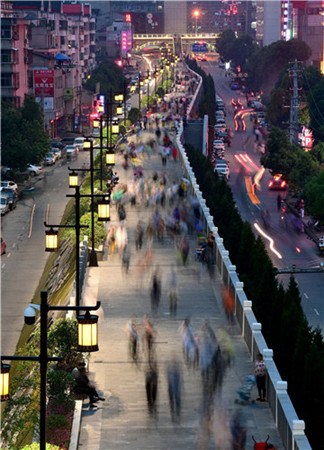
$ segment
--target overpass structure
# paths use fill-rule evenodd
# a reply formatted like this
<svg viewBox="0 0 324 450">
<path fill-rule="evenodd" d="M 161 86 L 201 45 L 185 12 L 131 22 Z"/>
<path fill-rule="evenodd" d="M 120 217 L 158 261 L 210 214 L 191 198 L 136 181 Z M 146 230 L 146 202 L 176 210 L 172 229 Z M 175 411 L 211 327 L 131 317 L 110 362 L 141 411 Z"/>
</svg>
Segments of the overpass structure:
<svg viewBox="0 0 324 450">
<path fill-rule="evenodd" d="M 191 34 L 134 34 L 133 37 L 134 48 L 140 48 L 146 45 L 157 45 L 161 46 L 162 44 L 171 49 L 173 53 L 179 56 L 184 53 L 187 54 L 191 52 L 192 44 L 196 42 L 200 42 L 202 41 L 206 43 L 211 51 L 215 51 L 215 46 L 216 40 L 219 36 L 219 33 L 207 33 Z"/>
</svg>

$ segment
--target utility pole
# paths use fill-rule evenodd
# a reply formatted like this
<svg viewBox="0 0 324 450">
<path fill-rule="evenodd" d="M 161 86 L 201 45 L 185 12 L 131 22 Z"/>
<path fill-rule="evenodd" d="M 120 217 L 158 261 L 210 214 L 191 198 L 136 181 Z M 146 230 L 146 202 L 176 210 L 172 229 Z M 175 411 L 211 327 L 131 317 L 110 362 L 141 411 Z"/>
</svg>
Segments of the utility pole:
<svg viewBox="0 0 324 450">
<path fill-rule="evenodd" d="M 300 71 L 298 64 L 296 59 L 292 66 L 289 70 L 289 75 L 292 79 L 293 83 L 292 94 L 290 98 L 290 115 L 289 136 L 290 142 L 298 146 L 298 110 L 299 106 L 298 91 L 298 75 Z"/>
</svg>

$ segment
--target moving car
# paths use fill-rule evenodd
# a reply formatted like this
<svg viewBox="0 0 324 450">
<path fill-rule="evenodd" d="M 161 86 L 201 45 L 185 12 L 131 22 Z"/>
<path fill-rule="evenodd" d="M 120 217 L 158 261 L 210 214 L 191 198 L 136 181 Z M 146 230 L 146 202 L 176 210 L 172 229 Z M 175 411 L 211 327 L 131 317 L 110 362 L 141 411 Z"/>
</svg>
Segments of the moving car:
<svg viewBox="0 0 324 450">
<path fill-rule="evenodd" d="M 1 183 L 1 187 L 3 187 L 11 189 L 16 192 L 18 191 L 18 186 L 14 181 L 10 181 L 2 180 Z"/>
<path fill-rule="evenodd" d="M 234 82 L 233 81 L 230 85 L 231 90 L 240 90 L 241 88 L 239 83 Z"/>
<path fill-rule="evenodd" d="M 268 184 L 268 188 L 271 190 L 286 190 L 288 186 L 287 182 L 282 178 L 282 174 L 275 174 L 270 180 Z"/>
</svg>

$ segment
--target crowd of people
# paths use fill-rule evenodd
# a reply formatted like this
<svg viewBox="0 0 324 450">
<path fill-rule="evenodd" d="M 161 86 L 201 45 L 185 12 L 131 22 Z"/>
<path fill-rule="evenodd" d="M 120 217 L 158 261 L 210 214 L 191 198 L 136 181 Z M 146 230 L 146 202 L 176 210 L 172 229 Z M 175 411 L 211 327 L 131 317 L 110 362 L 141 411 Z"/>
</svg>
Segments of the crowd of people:
<svg viewBox="0 0 324 450">
<path fill-rule="evenodd" d="M 171 421 L 180 422 L 184 399 L 184 375 L 195 377 L 197 373 L 201 380 L 201 430 L 209 429 L 214 414 L 222 403 L 222 387 L 234 358 L 234 347 L 230 336 L 225 329 L 215 330 L 208 319 L 203 324 L 197 319 L 197 332 L 194 326 L 195 320 L 188 317 L 183 320 L 178 331 L 183 350 L 183 359 L 174 351 L 160 360 L 157 345 L 163 300 L 167 298 L 170 319 L 176 324 L 175 320 L 186 315 L 179 294 L 179 270 L 186 271 L 197 248 L 191 248 L 198 235 L 203 235 L 203 224 L 199 202 L 191 193 L 189 181 L 184 175 L 172 179 L 168 166 L 179 165 L 178 149 L 174 143 L 172 125 L 186 114 L 186 99 L 179 97 L 163 101 L 159 110 L 154 114 L 145 114 L 142 121 L 136 124 L 136 133 L 119 147 L 126 183 L 120 183 L 114 188 L 111 197 L 116 208 L 116 219 L 110 223 L 107 238 L 108 258 L 119 259 L 124 278 L 134 276 L 146 299 L 146 309 L 140 322 L 134 314 L 127 322 L 125 328 L 129 359 L 135 370 L 143 372 L 143 394 L 146 398 L 150 417 L 157 417 L 159 406 L 159 395 L 162 383 L 166 383 Z M 234 449 L 244 449 L 246 437 L 245 417 L 241 412 L 235 409 L 219 418 L 219 422 L 224 421 L 228 439 Z M 204 255 L 202 262 L 207 262 L 211 268 L 215 263 L 215 244 L 213 233 L 206 236 L 202 251 Z M 155 250 L 167 244 L 174 247 L 174 257 L 167 268 L 160 266 Z M 223 291 L 224 308 L 229 326 L 234 324 L 234 305 L 230 290 Z M 88 380 L 86 391 L 92 405 L 102 399 Z M 147 170 L 146 166 L 150 165 L 152 159 L 161 161 L 159 170 Z M 185 80 L 181 75 L 179 83 L 183 81 L 194 91 L 195 80 Z M 265 392 L 260 393 L 264 399 Z"/>
</svg>

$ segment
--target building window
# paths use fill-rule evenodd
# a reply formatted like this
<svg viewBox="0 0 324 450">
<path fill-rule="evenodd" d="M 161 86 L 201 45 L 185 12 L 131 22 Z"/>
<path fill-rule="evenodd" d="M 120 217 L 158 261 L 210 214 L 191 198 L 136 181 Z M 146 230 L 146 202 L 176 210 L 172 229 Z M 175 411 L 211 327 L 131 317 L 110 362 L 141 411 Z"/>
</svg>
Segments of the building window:
<svg viewBox="0 0 324 450">
<path fill-rule="evenodd" d="M 11 39 L 11 27 L 10 25 L 2 24 L 1 27 L 1 38 L 4 39 Z"/>
<path fill-rule="evenodd" d="M 9 49 L 1 49 L 1 63 L 11 63 L 11 50 Z"/>
<path fill-rule="evenodd" d="M 65 45 L 66 41 L 66 40 L 65 36 L 61 36 L 60 39 L 60 45 L 63 46 Z"/>
<path fill-rule="evenodd" d="M 1 76 L 1 86 L 4 87 L 12 87 L 12 74 L 10 73 L 2 73 Z"/>
</svg>

